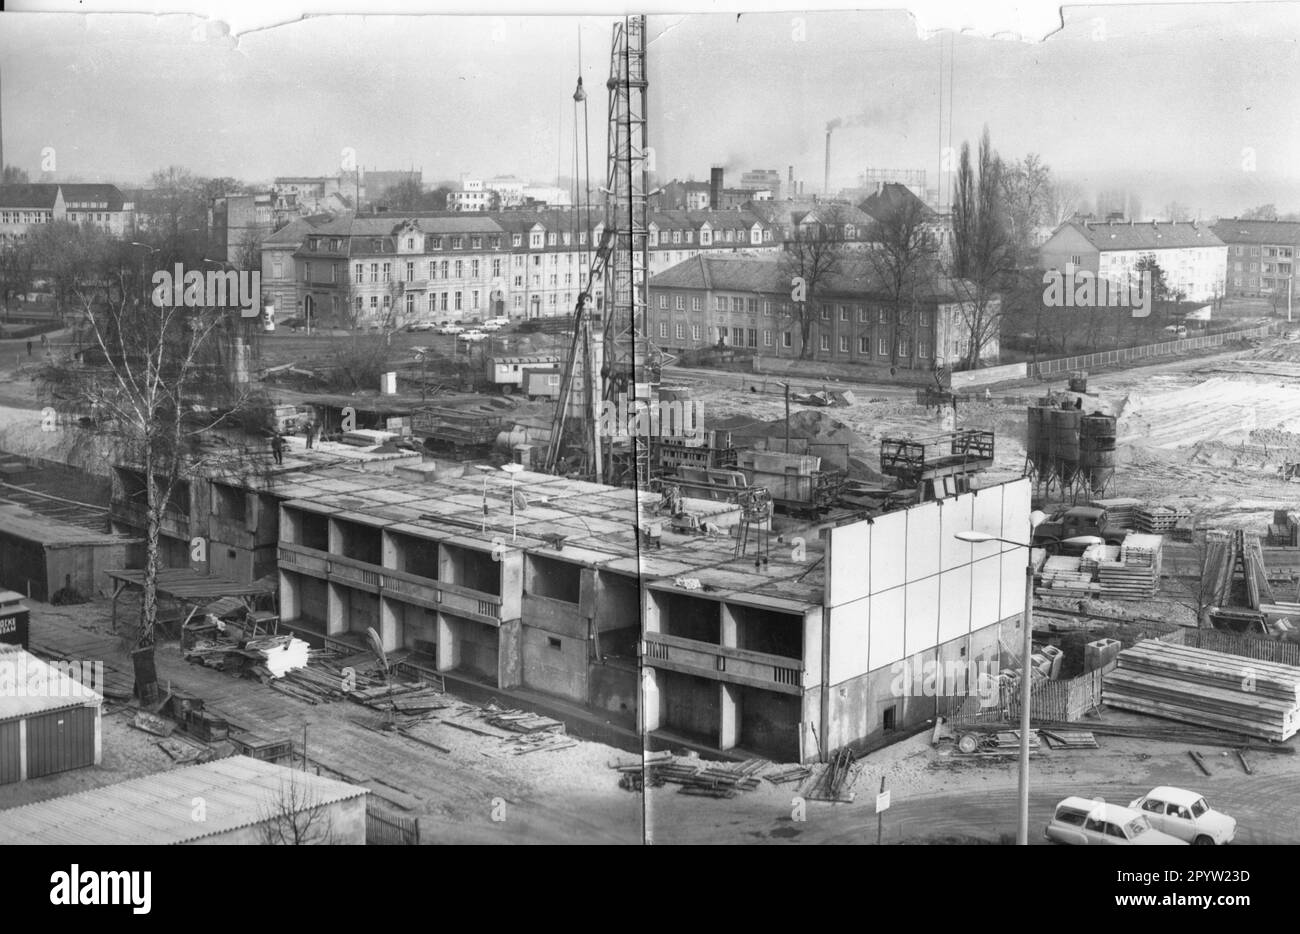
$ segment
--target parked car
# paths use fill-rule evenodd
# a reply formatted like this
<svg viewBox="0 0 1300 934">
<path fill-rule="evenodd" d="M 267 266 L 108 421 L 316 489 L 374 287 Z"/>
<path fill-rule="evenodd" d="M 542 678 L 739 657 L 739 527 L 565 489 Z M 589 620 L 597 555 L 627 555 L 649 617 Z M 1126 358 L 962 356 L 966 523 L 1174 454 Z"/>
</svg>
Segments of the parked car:
<svg viewBox="0 0 1300 934">
<path fill-rule="evenodd" d="M 508 327 L 511 323 L 509 317 L 505 315 L 488 318 L 484 324 L 494 324 L 498 327 Z"/>
<path fill-rule="evenodd" d="M 462 332 L 457 335 L 457 340 L 467 342 L 478 342 L 488 339 L 488 334 L 481 330 L 475 328 L 471 328 Z"/>
<path fill-rule="evenodd" d="M 1182 325 L 1169 325 L 1164 328 L 1165 331 L 1169 332 L 1178 337 L 1185 337 L 1188 333 L 1187 327 Z"/>
<path fill-rule="evenodd" d="M 421 332 L 434 330 L 435 326 L 431 321 L 419 321 L 408 325 L 407 330 L 413 332 Z"/>
<path fill-rule="evenodd" d="M 296 316 L 290 317 L 278 322 L 279 327 L 295 331 L 298 331 L 306 326 L 306 319 L 303 317 Z"/>
<path fill-rule="evenodd" d="M 453 323 L 444 323 L 435 329 L 435 333 L 445 335 L 460 335 L 464 330 L 460 325 Z"/>
<path fill-rule="evenodd" d="M 486 332 L 495 332 L 500 330 L 505 326 L 493 320 L 489 320 L 481 325 L 480 329 Z"/>
<path fill-rule="evenodd" d="M 1129 807 L 1143 814 L 1155 829 L 1184 841 L 1198 845 L 1226 845 L 1235 838 L 1236 819 L 1211 808 L 1204 797 L 1195 792 L 1161 785 L 1132 802 Z"/>
<path fill-rule="evenodd" d="M 1154 829 L 1143 812 L 1095 800 L 1079 797 L 1070 797 L 1060 801 L 1044 831 L 1045 838 L 1051 842 L 1070 845 L 1186 845 L 1186 841 Z"/>
</svg>

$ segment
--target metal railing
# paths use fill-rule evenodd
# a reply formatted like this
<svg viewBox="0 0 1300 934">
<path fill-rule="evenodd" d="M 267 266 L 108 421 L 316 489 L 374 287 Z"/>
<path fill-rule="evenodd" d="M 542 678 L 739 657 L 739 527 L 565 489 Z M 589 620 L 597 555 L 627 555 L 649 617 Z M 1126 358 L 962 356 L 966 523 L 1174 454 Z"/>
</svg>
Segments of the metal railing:
<svg viewBox="0 0 1300 934">
<path fill-rule="evenodd" d="M 1224 332 L 1151 344 L 1137 347 L 1125 348 L 1039 362 L 1030 366 L 1037 378 L 1044 379 L 1054 375 L 1067 374 L 1075 370 L 1086 370 L 1101 366 L 1120 364 L 1191 350 L 1198 350 L 1216 347 L 1235 341 L 1256 339 L 1269 336 L 1276 333 L 1278 326 L 1276 322 L 1254 328 Z"/>
</svg>

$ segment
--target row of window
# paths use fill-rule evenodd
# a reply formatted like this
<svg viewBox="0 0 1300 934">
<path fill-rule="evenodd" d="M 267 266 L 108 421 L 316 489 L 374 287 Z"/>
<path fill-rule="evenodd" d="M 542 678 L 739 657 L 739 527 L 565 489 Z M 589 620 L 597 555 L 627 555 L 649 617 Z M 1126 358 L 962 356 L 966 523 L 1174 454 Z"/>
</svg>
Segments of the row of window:
<svg viewBox="0 0 1300 934">
<path fill-rule="evenodd" d="M 49 223 L 52 219 L 52 212 L 46 211 L 2 211 L 0 215 L 0 223 L 22 223 L 26 224 L 37 223 Z"/>
<path fill-rule="evenodd" d="M 719 342 L 733 346 L 755 348 L 759 347 L 760 329 L 718 326 L 716 330 Z M 792 335 L 790 331 L 775 332 L 770 329 L 761 329 L 762 347 L 769 348 L 775 346 L 775 339 L 779 336 L 782 347 L 788 348 L 792 346 Z M 897 343 L 897 357 L 910 359 L 912 347 L 911 336 L 901 335 Z M 916 345 L 918 358 L 927 358 L 931 357 L 931 342 L 927 340 L 918 340 Z M 882 337 L 877 339 L 876 352 L 878 356 L 888 357 L 890 349 L 889 339 Z M 858 340 L 858 354 L 871 355 L 871 338 L 862 335 Z M 673 330 L 673 337 L 680 341 L 687 340 L 687 324 L 678 321 Z M 849 335 L 840 335 L 838 339 L 838 352 L 851 353 L 851 340 Z M 690 341 L 700 342 L 704 329 L 698 324 L 689 324 Z M 820 351 L 831 352 L 831 335 L 822 334 L 819 339 Z M 659 339 L 670 339 L 669 323 L 661 321 L 659 325 Z"/>
<path fill-rule="evenodd" d="M 1293 254 L 1292 248 L 1286 247 L 1263 247 L 1263 255 L 1267 257 L 1292 258 Z M 1232 246 L 1233 255 L 1240 256 L 1246 255 L 1245 251 L 1246 247 L 1239 245 Z M 1253 246 L 1249 248 L 1249 255 L 1254 256 L 1261 256 L 1261 248 L 1257 246 Z"/>
<path fill-rule="evenodd" d="M 762 315 L 770 317 L 774 312 L 782 316 L 789 316 L 791 312 L 790 302 L 778 302 L 752 297 L 714 295 L 714 311 L 719 313 L 746 314 L 757 316 L 761 308 Z M 842 322 L 849 322 L 855 318 L 860 323 L 869 323 L 870 309 L 861 305 L 821 303 L 818 314 L 822 320 L 830 320 L 834 314 Z M 680 293 L 672 296 L 673 308 L 678 311 L 686 311 L 686 296 Z M 931 327 L 933 311 L 923 310 L 919 314 L 920 327 Z M 880 324 L 890 324 L 890 310 L 882 307 L 876 310 L 877 319 Z M 690 298 L 690 311 L 697 312 L 702 311 L 702 297 L 693 294 Z M 657 299 L 658 309 L 668 310 L 670 298 L 668 294 L 660 293 Z M 907 309 L 900 309 L 900 323 L 906 324 Z"/>
<path fill-rule="evenodd" d="M 1277 274 L 1288 276 L 1292 273 L 1292 263 L 1253 263 L 1245 264 L 1240 261 L 1234 261 L 1234 270 L 1239 273 L 1243 271 L 1243 266 L 1247 272 L 1255 273 L 1261 271 L 1266 274 Z"/>
</svg>

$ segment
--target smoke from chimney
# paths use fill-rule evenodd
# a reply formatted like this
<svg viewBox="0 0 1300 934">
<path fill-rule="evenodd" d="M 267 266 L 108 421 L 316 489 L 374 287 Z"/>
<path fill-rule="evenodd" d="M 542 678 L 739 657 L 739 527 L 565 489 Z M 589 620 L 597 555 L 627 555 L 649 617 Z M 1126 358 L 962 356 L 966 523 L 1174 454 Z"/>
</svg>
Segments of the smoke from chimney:
<svg viewBox="0 0 1300 934">
<path fill-rule="evenodd" d="M 833 127 L 839 124 L 838 119 L 828 124 L 826 135 L 825 166 L 824 173 L 824 186 L 823 190 L 826 195 L 829 195 L 829 179 L 831 159 L 831 140 Z"/>
</svg>

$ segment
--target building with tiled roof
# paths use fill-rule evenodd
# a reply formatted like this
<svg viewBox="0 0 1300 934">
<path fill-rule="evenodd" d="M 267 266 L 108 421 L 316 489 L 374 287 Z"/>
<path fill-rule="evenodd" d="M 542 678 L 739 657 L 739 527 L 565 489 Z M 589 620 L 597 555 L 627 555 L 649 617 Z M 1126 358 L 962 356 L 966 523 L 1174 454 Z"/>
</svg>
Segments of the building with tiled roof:
<svg viewBox="0 0 1300 934">
<path fill-rule="evenodd" d="M 1145 257 L 1153 257 L 1164 273 L 1167 287 L 1191 301 L 1212 301 L 1224 294 L 1227 256 L 1227 247 L 1210 227 L 1195 222 L 1179 223 L 1092 222 L 1073 220 L 1062 225 L 1039 249 L 1040 265 L 1047 270 L 1059 270 L 1068 274 L 1085 271 L 1111 281 L 1133 281 L 1137 276 L 1137 265 Z"/>
<path fill-rule="evenodd" d="M 135 204 L 127 200 L 116 186 L 108 184 L 56 183 L 0 185 L 0 239 L 25 239 L 35 225 L 64 221 L 79 224 L 90 224 L 118 237 L 135 230 Z"/>
<path fill-rule="evenodd" d="M 1231 297 L 1265 297 L 1286 296 L 1293 287 L 1294 261 L 1300 246 L 1300 222 L 1227 218 L 1213 225 L 1212 230 L 1227 246 L 1226 294 Z"/>
<path fill-rule="evenodd" d="M 870 259 L 855 252 L 844 259 L 837 271 L 816 285 L 810 302 L 816 309 L 808 339 L 815 344 L 809 358 L 839 363 L 859 363 L 926 369 L 965 357 L 971 339 L 967 322 L 972 290 L 932 269 L 923 277 L 895 321 L 891 292 Z M 777 253 L 750 257 L 721 254 L 699 255 L 653 277 L 649 285 L 648 336 L 673 353 L 723 345 L 763 356 L 798 357 L 803 345 L 800 317 L 790 292 L 790 270 Z M 986 341 L 980 358 L 994 363 L 999 351 L 995 335 Z"/>
</svg>

